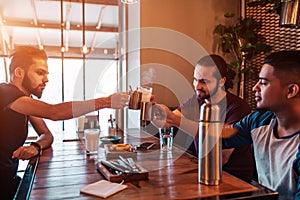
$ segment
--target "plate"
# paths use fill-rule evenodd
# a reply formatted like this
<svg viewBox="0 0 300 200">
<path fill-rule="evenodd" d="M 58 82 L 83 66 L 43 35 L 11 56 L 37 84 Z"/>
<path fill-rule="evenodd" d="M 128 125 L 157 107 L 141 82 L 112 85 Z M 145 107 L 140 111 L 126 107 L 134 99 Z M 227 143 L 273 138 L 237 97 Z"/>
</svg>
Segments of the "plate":
<svg viewBox="0 0 300 200">
<path fill-rule="evenodd" d="M 119 142 L 121 139 L 121 137 L 119 136 L 102 136 L 101 138 L 100 136 L 100 141 L 103 143 L 109 143 L 107 144 L 111 143 L 115 144 Z"/>
</svg>

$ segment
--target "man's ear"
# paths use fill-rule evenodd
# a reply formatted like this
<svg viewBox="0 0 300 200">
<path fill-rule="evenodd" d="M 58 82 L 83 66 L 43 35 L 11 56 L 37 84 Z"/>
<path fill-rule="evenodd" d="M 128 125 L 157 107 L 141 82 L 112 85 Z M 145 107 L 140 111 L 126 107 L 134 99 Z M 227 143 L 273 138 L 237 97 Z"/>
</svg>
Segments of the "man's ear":
<svg viewBox="0 0 300 200">
<path fill-rule="evenodd" d="M 22 68 L 18 67 L 16 67 L 14 71 L 14 76 L 18 78 L 23 78 L 24 76 L 24 70 Z"/>
<path fill-rule="evenodd" d="M 298 84 L 294 83 L 293 84 L 289 84 L 288 87 L 288 92 L 287 96 L 288 100 L 290 98 L 296 97 L 295 96 L 299 95 L 300 89 Z"/>
<path fill-rule="evenodd" d="M 222 88 L 224 86 L 226 81 L 226 77 L 222 77 L 224 78 L 221 78 L 220 82 L 219 80 L 219 84 Z"/>
</svg>

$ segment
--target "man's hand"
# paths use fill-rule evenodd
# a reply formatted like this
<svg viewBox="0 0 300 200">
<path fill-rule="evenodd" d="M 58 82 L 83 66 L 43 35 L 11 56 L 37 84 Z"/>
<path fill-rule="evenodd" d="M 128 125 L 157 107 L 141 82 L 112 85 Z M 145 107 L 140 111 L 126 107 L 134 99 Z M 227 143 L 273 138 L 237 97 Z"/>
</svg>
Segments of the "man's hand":
<svg viewBox="0 0 300 200">
<path fill-rule="evenodd" d="M 159 128 L 166 127 L 174 126 L 175 125 L 173 119 L 174 114 L 166 105 L 160 104 L 155 104 L 153 107 L 152 111 L 153 113 L 153 117 L 152 122 L 155 126 Z"/>
<path fill-rule="evenodd" d="M 37 148 L 32 145 L 28 146 L 22 146 L 18 148 L 18 149 L 13 152 L 13 154 L 12 158 L 14 159 L 15 158 L 23 160 L 27 160 L 37 155 L 38 155 L 39 152 Z"/>
<path fill-rule="evenodd" d="M 118 109 L 122 108 L 128 105 L 129 97 L 128 93 L 126 92 L 118 92 L 120 93 L 115 93 L 111 95 L 108 97 L 110 100 L 111 104 L 111 108 Z"/>
</svg>

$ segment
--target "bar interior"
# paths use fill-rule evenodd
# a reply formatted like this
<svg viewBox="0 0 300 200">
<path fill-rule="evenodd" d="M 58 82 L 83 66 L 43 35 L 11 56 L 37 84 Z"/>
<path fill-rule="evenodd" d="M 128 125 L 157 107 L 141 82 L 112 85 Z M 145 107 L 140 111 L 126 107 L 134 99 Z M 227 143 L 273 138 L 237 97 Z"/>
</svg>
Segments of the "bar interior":
<svg viewBox="0 0 300 200">
<path fill-rule="evenodd" d="M 113 94 L 125 93 L 128 99 L 124 105 L 119 108 L 108 106 L 97 109 L 82 109 L 73 104 L 73 117 L 41 117 L 54 137 L 49 147 L 44 148 L 37 133 L 35 120 L 28 115 L 28 133 L 23 146 L 33 146 L 39 150 L 38 155 L 25 159 L 19 159 L 17 175 L 21 178 L 12 199 L 48 200 L 53 199 L 199 199 L 219 200 L 224 199 L 285 199 L 279 191 L 261 182 L 254 162 L 253 146 L 249 144 L 247 151 L 252 157 L 248 159 L 246 154 L 238 154 L 238 148 L 222 150 L 227 144 L 222 144 L 221 132 L 224 123 L 231 124 L 257 109 L 257 98 L 253 89 L 257 82 L 260 70 L 266 56 L 273 52 L 284 50 L 300 50 L 300 15 L 299 0 L 277 0 L 271 1 L 255 0 L 69 0 L 12 0 L 0 3 L 0 83 L 9 83 L 13 76 L 10 70 L 11 52 L 19 47 L 30 46 L 47 53 L 47 80 L 44 84 L 41 98 L 29 95 L 37 101 L 45 102 L 49 105 L 59 105 L 64 102 L 85 102 L 99 98 L 105 99 Z M 181 116 L 180 120 L 169 122 L 172 127 L 166 126 L 168 112 L 186 114 L 190 111 L 184 103 L 195 94 L 204 95 L 203 84 L 209 87 L 211 73 L 200 67 L 202 59 L 209 55 L 219 55 L 211 58 L 218 66 L 218 60 L 233 71 L 235 75 L 232 79 L 226 78 L 220 95 L 233 95 L 247 104 L 244 108 L 239 108 L 234 115 L 244 115 L 233 121 L 227 121 L 223 110 L 214 104 L 213 95 L 218 91 L 223 79 L 219 80 L 209 91 L 204 104 L 192 107 L 194 119 Z M 1 125 L 0 132 L 3 146 L 6 137 L 4 129 Z M 5 100 L 9 93 L 3 93 L 0 86 L 0 98 Z M 194 121 L 184 129 L 186 119 Z M 226 84 L 229 80 L 232 84 L 227 91 Z M 44 112 L 33 117 L 48 116 Z M 5 123 L 5 116 L 1 116 L 1 124 Z M 1 172 L 6 163 L 0 164 Z M 0 101 L 1 110 L 5 101 Z M 22 83 L 23 88 L 26 84 L 25 78 Z M 33 78 L 27 74 L 29 81 Z"/>
</svg>

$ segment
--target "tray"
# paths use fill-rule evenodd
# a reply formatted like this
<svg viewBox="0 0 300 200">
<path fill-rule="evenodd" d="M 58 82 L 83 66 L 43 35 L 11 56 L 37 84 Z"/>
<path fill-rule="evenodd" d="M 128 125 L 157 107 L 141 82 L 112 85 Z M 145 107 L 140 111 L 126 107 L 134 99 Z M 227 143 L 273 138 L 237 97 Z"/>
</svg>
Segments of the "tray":
<svg viewBox="0 0 300 200">
<path fill-rule="evenodd" d="M 110 171 L 109 170 L 109 169 L 100 162 L 97 163 L 97 168 L 98 172 L 102 174 L 106 179 L 112 182 L 118 182 L 118 183 L 124 180 L 125 182 L 141 180 L 147 180 L 148 178 L 149 172 L 139 165 L 137 163 L 136 165 L 140 170 L 142 172 L 136 173 L 123 173 L 117 174 Z"/>
<path fill-rule="evenodd" d="M 104 146 L 106 159 L 109 160 L 114 159 L 118 159 L 120 155 L 125 158 L 129 158 L 130 157 L 136 159 L 137 157 L 137 152 L 135 151 L 118 150 L 111 150 L 111 148 L 110 147 L 114 144 L 105 144 Z"/>
</svg>

